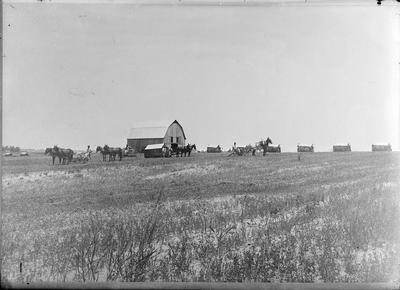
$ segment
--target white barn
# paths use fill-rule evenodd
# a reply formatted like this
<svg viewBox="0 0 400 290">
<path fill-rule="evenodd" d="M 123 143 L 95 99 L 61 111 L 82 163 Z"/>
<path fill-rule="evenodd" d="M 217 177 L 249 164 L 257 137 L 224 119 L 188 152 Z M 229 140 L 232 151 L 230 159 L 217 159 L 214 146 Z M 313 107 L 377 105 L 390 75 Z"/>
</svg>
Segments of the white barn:
<svg viewBox="0 0 400 290">
<path fill-rule="evenodd" d="M 129 135 L 127 139 L 127 145 L 134 149 L 137 152 L 143 152 L 147 145 L 154 144 L 159 144 L 163 143 L 167 147 L 173 149 L 185 146 L 186 138 L 183 128 L 176 119 L 173 123 L 168 122 L 156 124 L 150 124 L 146 126 L 143 126 L 132 128 Z"/>
</svg>

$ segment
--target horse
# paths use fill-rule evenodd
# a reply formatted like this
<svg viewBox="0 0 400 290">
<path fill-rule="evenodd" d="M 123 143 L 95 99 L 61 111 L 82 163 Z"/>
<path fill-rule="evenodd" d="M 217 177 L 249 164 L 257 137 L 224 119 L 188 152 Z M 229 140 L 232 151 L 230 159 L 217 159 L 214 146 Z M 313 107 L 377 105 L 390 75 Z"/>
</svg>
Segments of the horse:
<svg viewBox="0 0 400 290">
<path fill-rule="evenodd" d="M 267 138 L 264 142 L 262 139 L 259 143 L 259 145 L 263 150 L 263 156 L 265 156 L 267 152 L 268 145 L 271 144 L 272 144 L 272 140 L 268 137 Z"/>
<path fill-rule="evenodd" d="M 61 164 L 65 164 L 65 161 L 68 161 L 67 164 L 71 162 L 73 158 L 74 153 L 72 149 L 67 149 L 59 148 L 59 147 L 55 145 L 52 150 L 54 155 L 60 158 L 59 159 L 59 160 L 63 159 L 63 163 Z"/>
<path fill-rule="evenodd" d="M 61 160 L 63 164 L 64 164 L 66 160 L 65 156 L 62 156 L 56 152 L 55 152 L 53 148 L 48 147 L 48 148 L 45 149 L 45 153 L 43 154 L 47 155 L 47 154 L 51 156 L 52 158 L 52 163 L 54 166 L 55 160 L 55 158 L 58 157 L 59 159 L 59 164 L 61 164 Z"/>
<path fill-rule="evenodd" d="M 99 152 L 102 154 L 103 160 L 104 161 L 106 161 L 106 156 L 111 154 L 110 153 L 110 152 L 104 150 L 101 146 L 97 146 L 96 151 L 96 153 Z M 110 156 L 109 157 L 110 159 Z"/>
<path fill-rule="evenodd" d="M 177 148 L 177 155 L 178 157 L 180 153 L 181 158 L 184 154 L 185 158 L 187 153 L 189 158 L 192 150 L 194 150 L 192 149 L 197 150 L 196 146 L 194 143 L 193 145 L 187 144 L 187 145 L 181 148 Z"/>
<path fill-rule="evenodd" d="M 109 153 L 109 161 L 113 160 L 114 162 L 117 154 L 119 157 L 119 161 L 123 160 L 122 159 L 123 154 L 123 150 L 121 148 L 117 147 L 110 147 L 107 145 L 104 146 L 104 151 Z"/>
<path fill-rule="evenodd" d="M 54 166 L 56 154 L 53 152 L 53 148 L 48 147 L 47 149 L 46 147 L 44 154 L 46 155 L 50 155 L 52 158 L 52 163 Z M 59 155 L 59 162 L 61 165 L 61 158 Z"/>
</svg>

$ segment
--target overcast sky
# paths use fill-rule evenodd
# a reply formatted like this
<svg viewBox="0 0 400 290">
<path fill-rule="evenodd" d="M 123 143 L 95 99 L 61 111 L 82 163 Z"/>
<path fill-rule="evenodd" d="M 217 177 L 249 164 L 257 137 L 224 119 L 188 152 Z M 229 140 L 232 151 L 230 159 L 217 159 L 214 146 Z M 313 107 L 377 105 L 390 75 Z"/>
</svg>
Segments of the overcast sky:
<svg viewBox="0 0 400 290">
<path fill-rule="evenodd" d="M 372 143 L 390 142 L 395 149 L 399 150 L 399 34 L 399 5 L 331 5 L 298 4 L 294 5 L 199 6 L 109 4 L 69 4 L 17 3 L 10 1 L 4 6 L 3 81 L 3 144 L 31 148 L 43 148 L 55 145 L 84 150 L 89 143 L 93 148 L 98 145 L 125 146 L 129 129 L 137 123 L 176 119 L 182 124 L 189 142 L 205 147 L 209 144 L 221 144 L 227 148 L 235 141 L 239 144 L 253 143 L 268 136 L 285 151 L 295 151 L 297 143 L 314 143 L 317 151 L 329 151 L 334 143 L 351 143 L 353 150 L 370 150 Z"/>
</svg>

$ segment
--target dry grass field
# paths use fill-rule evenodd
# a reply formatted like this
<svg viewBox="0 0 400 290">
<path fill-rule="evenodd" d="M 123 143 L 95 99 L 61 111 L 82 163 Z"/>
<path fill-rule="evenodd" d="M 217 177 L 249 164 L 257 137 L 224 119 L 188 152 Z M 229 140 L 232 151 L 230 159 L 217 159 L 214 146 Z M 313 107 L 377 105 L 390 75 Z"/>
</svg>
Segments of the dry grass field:
<svg viewBox="0 0 400 290">
<path fill-rule="evenodd" d="M 270 154 L 266 156 L 227 157 L 225 153 L 217 154 L 195 153 L 192 157 L 162 159 L 126 158 L 121 162 L 102 162 L 97 154 L 88 164 L 50 165 L 51 158 L 38 154 L 3 159 L 1 277 L 10 281 L 209 281 L 278 282 L 388 282 L 399 281 L 400 245 L 400 154 L 396 152 L 353 152 L 349 153 L 323 153 L 303 154 L 300 162 L 295 153 Z"/>
</svg>

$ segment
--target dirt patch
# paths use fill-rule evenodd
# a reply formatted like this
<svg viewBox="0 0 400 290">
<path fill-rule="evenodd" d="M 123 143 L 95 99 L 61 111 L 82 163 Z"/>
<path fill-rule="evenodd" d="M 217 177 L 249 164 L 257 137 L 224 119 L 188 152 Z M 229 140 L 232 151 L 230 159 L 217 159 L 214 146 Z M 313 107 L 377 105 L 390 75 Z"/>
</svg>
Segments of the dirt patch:
<svg viewBox="0 0 400 290">
<path fill-rule="evenodd" d="M 69 170 L 67 171 L 46 171 L 34 172 L 19 174 L 9 174 L 3 176 L 2 181 L 3 186 L 10 186 L 18 183 L 25 182 L 51 181 L 55 178 L 66 178 L 68 179 L 76 177 L 86 177 L 91 175 L 87 170 Z"/>
<path fill-rule="evenodd" d="M 191 165 L 180 170 L 175 171 L 171 172 L 167 172 L 155 175 L 147 176 L 144 180 L 163 179 L 171 177 L 176 177 L 180 176 L 193 175 L 199 176 L 208 174 L 211 172 L 220 170 L 218 168 L 218 167 L 213 164 L 204 166 L 204 167 L 196 165 Z"/>
</svg>

